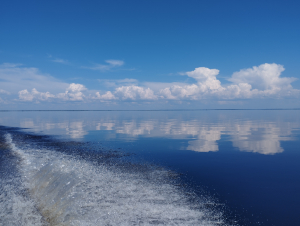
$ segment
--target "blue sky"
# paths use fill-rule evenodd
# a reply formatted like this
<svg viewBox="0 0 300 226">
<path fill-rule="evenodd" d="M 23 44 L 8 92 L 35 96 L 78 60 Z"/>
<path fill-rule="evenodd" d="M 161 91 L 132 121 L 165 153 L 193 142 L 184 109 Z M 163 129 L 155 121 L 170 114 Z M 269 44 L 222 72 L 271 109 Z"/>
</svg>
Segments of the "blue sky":
<svg viewBox="0 0 300 226">
<path fill-rule="evenodd" d="M 25 1 L 3 0 L 0 9 L 0 102 L 1 109 L 166 109 L 205 108 L 300 108 L 300 26 L 299 1 L 178 1 L 174 0 L 170 1 L 118 1 Z"/>
</svg>

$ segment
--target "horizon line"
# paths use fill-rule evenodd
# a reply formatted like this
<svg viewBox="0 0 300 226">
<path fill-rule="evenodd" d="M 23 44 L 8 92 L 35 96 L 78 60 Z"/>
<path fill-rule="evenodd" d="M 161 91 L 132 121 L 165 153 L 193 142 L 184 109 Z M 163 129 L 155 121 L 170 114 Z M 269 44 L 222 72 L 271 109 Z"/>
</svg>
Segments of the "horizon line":
<svg viewBox="0 0 300 226">
<path fill-rule="evenodd" d="M 0 112 L 10 112 L 15 111 L 15 112 L 34 111 L 200 111 L 219 110 L 300 110 L 300 108 L 223 108 L 225 109 L 219 108 L 208 108 L 206 109 L 151 109 L 145 110 L 139 109 L 141 110 L 120 109 L 114 110 L 115 109 L 99 110 L 87 110 L 83 109 L 79 110 L 58 110 L 60 109 L 52 110 L 42 110 L 44 109 L 36 110 L 0 110 Z"/>
</svg>

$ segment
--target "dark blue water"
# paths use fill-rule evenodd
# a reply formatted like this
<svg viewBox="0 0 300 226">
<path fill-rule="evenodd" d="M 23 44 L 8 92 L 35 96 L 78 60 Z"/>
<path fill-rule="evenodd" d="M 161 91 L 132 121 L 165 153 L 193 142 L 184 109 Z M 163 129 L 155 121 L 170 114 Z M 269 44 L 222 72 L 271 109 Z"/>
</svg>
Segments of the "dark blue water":
<svg viewBox="0 0 300 226">
<path fill-rule="evenodd" d="M 187 190 L 192 192 L 198 197 L 206 196 L 213 200 L 216 209 L 224 214 L 228 224 L 247 225 L 300 225 L 299 213 L 300 209 L 300 110 L 210 110 L 206 111 L 134 111 L 38 112 L 0 112 L 0 124 L 7 127 L 28 128 L 22 133 L 50 135 L 55 140 L 86 142 L 92 146 L 128 154 L 122 161 L 128 161 L 153 165 L 178 173 L 180 177 L 180 186 Z"/>
</svg>

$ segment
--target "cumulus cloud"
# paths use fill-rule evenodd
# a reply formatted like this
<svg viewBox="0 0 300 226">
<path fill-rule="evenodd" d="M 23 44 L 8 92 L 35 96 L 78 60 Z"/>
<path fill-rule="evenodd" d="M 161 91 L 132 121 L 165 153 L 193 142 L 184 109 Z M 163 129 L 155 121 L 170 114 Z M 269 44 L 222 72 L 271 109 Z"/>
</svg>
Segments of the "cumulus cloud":
<svg viewBox="0 0 300 226">
<path fill-rule="evenodd" d="M 27 92 L 29 91 L 27 89 L 19 91 L 19 100 L 24 101 L 28 101 L 30 102 L 35 100 L 38 101 L 45 101 L 51 98 L 56 97 L 54 95 L 49 93 L 50 92 L 45 92 L 45 93 L 37 91 L 34 87 L 31 92 Z"/>
<path fill-rule="evenodd" d="M 66 89 L 65 93 L 59 93 L 57 96 L 58 99 L 61 99 L 65 101 L 83 101 L 85 97 L 85 96 L 82 91 L 83 91 L 87 90 L 85 86 L 81 84 L 77 84 L 73 83 L 72 84 L 71 83 L 67 89 Z"/>
<path fill-rule="evenodd" d="M 72 83 L 72 85 L 71 83 L 67 89 L 68 92 L 73 92 L 73 93 L 75 92 L 79 92 L 87 90 L 85 89 L 87 88 L 83 85 L 82 84 L 78 84 Z"/>
<path fill-rule="evenodd" d="M 292 81 L 293 83 L 294 79 L 295 78 L 279 78 L 279 77 L 284 70 L 285 70 L 283 66 L 278 64 L 272 63 L 274 64 L 263 64 L 259 66 L 254 66 L 253 68 L 243 69 L 238 72 L 233 73 L 232 77 L 228 80 L 233 82 L 236 84 L 243 83 L 247 83 L 252 85 L 252 88 L 260 90 L 272 89 L 278 87 L 289 86 Z"/>
<path fill-rule="evenodd" d="M 97 99 L 105 101 L 110 100 L 116 100 L 117 98 L 109 91 L 105 92 L 107 93 L 101 95 L 99 92 L 96 92 L 96 97 L 92 98 L 94 99 Z"/>
<path fill-rule="evenodd" d="M 129 99 L 130 100 L 135 100 L 139 99 L 144 100 L 155 100 L 158 98 L 150 88 L 145 88 L 138 86 L 132 85 L 130 86 L 123 86 L 116 88 L 115 93 L 116 96 L 123 100 Z"/>
<path fill-rule="evenodd" d="M 185 99 L 196 100 L 206 98 L 211 95 L 220 92 L 225 89 L 221 86 L 221 82 L 215 77 L 219 74 L 219 70 L 215 69 L 211 69 L 203 67 L 199 67 L 192 71 L 184 73 L 183 74 L 195 79 L 198 83 L 192 84 L 176 85 L 176 84 L 169 87 L 166 87 L 160 90 L 160 94 L 163 98 L 170 99 Z"/>
<path fill-rule="evenodd" d="M 113 92 L 109 91 L 101 95 L 100 92 L 96 92 L 96 96 L 91 99 L 98 99 L 103 101 L 114 100 L 130 100 L 134 101 L 139 100 L 157 100 L 158 96 L 154 94 L 153 90 L 152 90 L 148 87 L 143 87 L 135 85 L 121 85 L 123 86 L 116 87 L 114 91 Z M 136 82 L 136 80 L 132 79 L 126 79 L 122 80 L 118 80 L 118 83 L 122 84 L 127 83 Z"/>
<path fill-rule="evenodd" d="M 43 101 L 50 101 L 54 100 L 65 101 L 83 101 L 85 97 L 85 95 L 81 92 L 86 90 L 86 87 L 80 84 L 71 83 L 64 93 L 59 93 L 55 95 L 50 93 L 51 92 L 41 92 L 37 91 L 34 87 L 30 93 L 27 89 L 18 92 L 20 101 L 25 101 L 29 102 L 36 101 L 36 102 Z"/>
<path fill-rule="evenodd" d="M 215 77 L 219 74 L 219 70 L 215 69 L 211 69 L 203 67 L 198 67 L 200 68 L 196 68 L 194 71 L 188 72 L 186 72 L 186 75 L 193 78 L 197 81 L 199 85 L 202 89 L 202 91 L 206 91 L 208 89 L 214 90 L 220 88 L 221 86 L 221 82 Z"/>
<path fill-rule="evenodd" d="M 124 65 L 124 61 L 118 60 L 106 60 L 105 62 L 108 64 L 95 64 L 94 66 L 90 67 L 82 67 L 85 68 L 93 70 L 106 71 L 107 71 L 117 67 L 119 67 L 123 65 Z"/>
<path fill-rule="evenodd" d="M 176 100 L 185 99 L 196 100 L 212 98 L 223 99 L 238 99 L 261 98 L 271 97 L 275 98 L 287 96 L 295 96 L 299 95 L 300 91 L 293 88 L 291 84 L 296 78 L 279 77 L 284 70 L 283 66 L 275 63 L 271 64 L 266 63 L 256 67 L 241 70 L 241 71 L 233 73 L 232 77 L 228 80 L 232 82 L 232 84 L 222 86 L 220 81 L 215 77 L 219 74 L 219 70 L 202 67 L 197 68 L 193 71 L 183 73 L 186 75 L 195 79 L 198 82 L 194 84 L 178 85 L 173 85 L 169 87 L 162 88 L 159 92 L 162 98 Z"/>
<path fill-rule="evenodd" d="M 228 80 L 240 86 L 240 84 L 246 84 L 251 85 L 252 91 L 252 96 L 257 96 L 261 95 L 266 96 L 274 95 L 283 96 L 287 96 L 292 95 L 300 91 L 298 90 L 294 90 L 291 84 L 293 81 L 297 80 L 296 78 L 280 77 L 281 73 L 285 70 L 283 66 L 275 63 L 271 64 L 266 63 L 259 66 L 255 66 L 247 69 L 243 69 L 238 72 L 233 73 L 232 77 Z"/>
<path fill-rule="evenodd" d="M 229 80 L 231 83 L 223 85 L 217 77 L 219 73 L 219 69 L 211 69 L 204 67 L 199 67 L 181 74 L 194 79 L 195 83 L 157 83 L 153 82 L 149 83 L 141 83 L 134 79 L 127 78 L 123 79 L 99 79 L 98 81 L 106 86 L 107 90 L 88 90 L 83 84 L 67 83 L 62 82 L 48 75 L 43 74 L 36 68 L 32 68 L 24 67 L 19 64 L 6 64 L 0 65 L 0 87 L 5 87 L 5 90 L 0 89 L 0 94 L 18 94 L 19 101 L 34 101 L 38 102 L 43 101 L 82 101 L 87 102 L 99 100 L 103 102 L 116 101 L 147 101 L 162 100 L 179 101 L 216 100 L 220 101 L 235 100 L 269 98 L 300 97 L 300 90 L 294 89 L 291 83 L 297 79 L 289 77 L 282 77 L 281 74 L 284 70 L 284 66 L 277 64 L 264 64 L 250 68 L 234 72 Z M 107 60 L 103 70 L 110 68 L 122 66 L 125 62 L 117 60 Z"/>
</svg>

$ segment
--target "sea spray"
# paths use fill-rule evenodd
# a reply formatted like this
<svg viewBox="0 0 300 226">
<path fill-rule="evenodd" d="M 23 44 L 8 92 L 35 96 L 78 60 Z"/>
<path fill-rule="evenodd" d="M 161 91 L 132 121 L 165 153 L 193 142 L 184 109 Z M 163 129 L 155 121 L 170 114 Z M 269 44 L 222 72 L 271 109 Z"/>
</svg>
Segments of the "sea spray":
<svg viewBox="0 0 300 226">
<path fill-rule="evenodd" d="M 3 142 L 1 142 L 0 153 L 0 226 L 21 226 L 26 225 L 43 226 L 48 225 L 46 221 L 44 221 L 42 216 L 39 212 L 36 204 L 29 194 L 28 188 L 25 186 L 24 181 L 25 178 L 18 172 L 18 166 L 20 162 L 20 158 L 13 155 L 9 149 L 9 145 L 7 145 Z"/>
<path fill-rule="evenodd" d="M 213 212 L 205 208 L 205 201 L 192 204 L 184 193 L 166 179 L 167 171 L 154 169 L 147 173 L 147 177 L 137 170 L 133 172 L 120 168 L 111 168 L 104 164 L 95 165 L 84 159 L 68 154 L 43 148 L 20 147 L 14 143 L 11 134 L 6 134 L 5 139 L 10 149 L 20 160 L 18 164 L 22 185 L 28 192 L 32 209 L 37 208 L 33 212 L 42 214 L 33 224 L 24 222 L 19 225 L 41 225 L 45 224 L 54 225 L 136 225 L 223 225 L 222 214 L 218 212 Z M 29 205 L 26 201 L 21 205 Z"/>
</svg>

